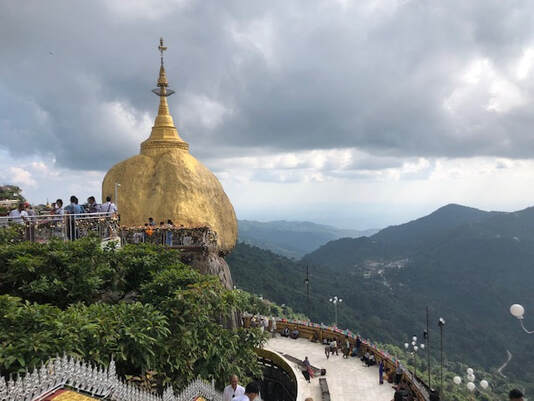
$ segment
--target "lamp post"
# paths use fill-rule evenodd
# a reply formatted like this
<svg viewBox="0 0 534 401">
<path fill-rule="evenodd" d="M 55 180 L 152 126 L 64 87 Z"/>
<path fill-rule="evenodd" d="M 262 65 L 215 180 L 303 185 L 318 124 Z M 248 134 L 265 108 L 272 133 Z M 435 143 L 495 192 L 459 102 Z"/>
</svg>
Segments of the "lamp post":
<svg viewBox="0 0 534 401">
<path fill-rule="evenodd" d="M 430 337 L 429 316 L 429 308 L 430 307 L 426 306 L 426 330 L 424 330 L 423 337 L 425 341 L 426 347 L 425 352 L 426 350 L 427 361 L 428 381 L 428 385 L 431 390 L 432 388 L 431 378 L 430 357 Z"/>
<path fill-rule="evenodd" d="M 119 183 L 115 183 L 114 186 L 114 199 L 116 207 L 118 208 L 118 188 L 119 188 L 121 184 Z"/>
<path fill-rule="evenodd" d="M 413 358 L 413 367 L 414 365 L 413 375 L 414 381 L 416 378 L 416 374 L 417 370 L 416 361 L 417 363 L 416 357 L 417 351 L 420 349 L 425 349 L 425 344 L 421 343 L 418 347 L 417 342 L 417 336 L 413 335 L 411 343 L 405 342 L 404 346 L 406 350 Z M 408 350 L 411 348 L 411 351 Z"/>
<path fill-rule="evenodd" d="M 337 327 L 338 315 L 338 310 L 337 308 L 338 304 L 343 302 L 342 298 L 337 298 L 339 297 L 335 296 L 331 298 L 328 301 L 334 304 L 335 312 L 335 327 Z"/>
<path fill-rule="evenodd" d="M 443 327 L 445 326 L 445 322 L 444 318 L 440 317 L 438 323 L 439 328 L 440 326 L 440 398 L 442 398 L 443 390 Z"/>
<path fill-rule="evenodd" d="M 466 387 L 468 391 L 472 393 L 474 392 L 476 388 L 474 370 L 471 368 L 467 368 L 466 373 L 467 373 L 466 378 Z M 489 386 L 489 384 L 487 380 L 481 380 L 479 384 L 482 389 L 486 390 Z M 454 384 L 459 385 L 461 385 L 463 379 L 459 376 L 455 376 L 453 379 Z"/>
<path fill-rule="evenodd" d="M 523 322 L 525 310 L 523 306 L 519 304 L 514 304 L 510 306 L 510 313 L 520 321 L 520 324 L 523 330 L 524 331 L 528 334 L 534 334 L 534 331 L 530 331 L 526 329 Z"/>
<path fill-rule="evenodd" d="M 310 316 L 310 294 L 309 290 L 310 290 L 309 270 L 309 265 L 306 265 L 306 278 L 304 281 L 304 282 L 306 286 L 306 290 L 307 304 L 306 306 L 308 318 L 311 319 Z"/>
</svg>

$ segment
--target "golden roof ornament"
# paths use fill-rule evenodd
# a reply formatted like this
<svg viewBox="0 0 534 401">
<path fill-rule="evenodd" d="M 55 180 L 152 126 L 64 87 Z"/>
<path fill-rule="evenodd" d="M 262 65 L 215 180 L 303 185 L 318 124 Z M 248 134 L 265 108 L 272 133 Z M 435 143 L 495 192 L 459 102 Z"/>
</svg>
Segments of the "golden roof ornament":
<svg viewBox="0 0 534 401">
<path fill-rule="evenodd" d="M 163 38 L 160 38 L 160 44 L 158 48 L 160 55 L 161 62 L 159 76 L 157 83 L 158 88 L 152 90 L 153 93 L 160 97 L 160 102 L 158 112 L 150 137 L 141 144 L 141 153 L 146 153 L 149 149 L 158 148 L 180 148 L 188 151 L 189 146 L 179 135 L 169 111 L 168 103 L 166 98 L 176 92 L 168 89 L 168 82 L 164 66 L 164 53 L 167 49 L 167 46 L 164 46 Z"/>
</svg>

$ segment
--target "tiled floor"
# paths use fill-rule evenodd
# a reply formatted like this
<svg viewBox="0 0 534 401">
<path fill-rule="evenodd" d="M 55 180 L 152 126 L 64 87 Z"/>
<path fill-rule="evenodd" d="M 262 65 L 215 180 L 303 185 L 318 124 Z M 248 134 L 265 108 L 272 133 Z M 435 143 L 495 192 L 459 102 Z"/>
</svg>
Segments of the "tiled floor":
<svg viewBox="0 0 534 401">
<path fill-rule="evenodd" d="M 362 365 L 361 361 L 357 358 L 343 359 L 341 355 L 337 356 L 332 356 L 327 360 L 324 353 L 324 348 L 321 344 L 313 343 L 305 339 L 292 340 L 278 336 L 269 340 L 265 348 L 282 354 L 287 354 L 303 360 L 306 355 L 314 367 L 325 368 L 327 372 L 326 377 L 332 401 L 392 401 L 394 391 L 389 383 L 378 385 L 378 368 L 374 366 L 369 368 Z M 321 400 L 318 378 L 314 378 L 310 384 L 305 381 L 299 367 L 294 363 L 288 361 L 293 368 L 298 379 L 299 392 L 297 400 L 302 401 L 307 397 L 311 397 L 316 401 Z"/>
</svg>

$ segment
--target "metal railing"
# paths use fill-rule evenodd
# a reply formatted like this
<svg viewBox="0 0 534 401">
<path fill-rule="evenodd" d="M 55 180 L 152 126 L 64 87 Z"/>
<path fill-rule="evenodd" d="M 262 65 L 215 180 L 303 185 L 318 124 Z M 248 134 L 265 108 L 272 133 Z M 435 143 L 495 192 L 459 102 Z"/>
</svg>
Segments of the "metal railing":
<svg viewBox="0 0 534 401">
<path fill-rule="evenodd" d="M 120 225 L 118 216 L 107 213 L 85 213 L 83 214 L 41 215 L 22 218 L 0 217 L 0 229 L 7 228 L 13 230 L 16 241 L 45 242 L 55 239 L 67 241 L 72 241 L 90 236 L 97 237 L 104 241 L 111 240 L 116 240 L 123 244 L 133 244 L 148 243 L 167 246 L 183 250 L 202 251 L 217 251 L 217 233 L 207 226 L 202 227 L 164 226 L 143 226 L 133 227 Z"/>
<path fill-rule="evenodd" d="M 14 231 L 18 232 L 19 240 L 24 240 L 34 242 L 44 242 L 54 239 L 61 239 L 66 241 L 70 241 L 86 237 L 91 235 L 96 236 L 104 240 L 119 236 L 119 221 L 117 216 L 104 213 L 67 214 L 61 215 L 39 215 L 24 217 L 15 217 L 5 216 L 0 217 L 0 227 L 11 227 Z"/>
</svg>

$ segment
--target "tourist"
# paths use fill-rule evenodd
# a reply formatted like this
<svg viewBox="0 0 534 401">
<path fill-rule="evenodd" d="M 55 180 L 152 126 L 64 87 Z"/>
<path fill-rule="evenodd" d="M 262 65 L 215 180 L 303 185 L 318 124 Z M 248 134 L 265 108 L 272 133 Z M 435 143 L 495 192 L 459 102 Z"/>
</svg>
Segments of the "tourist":
<svg viewBox="0 0 534 401">
<path fill-rule="evenodd" d="M 330 345 L 330 351 L 333 356 L 334 352 L 337 356 L 338 355 L 337 342 L 335 338 L 331 340 Z"/>
<path fill-rule="evenodd" d="M 349 357 L 350 351 L 350 342 L 347 335 L 346 337 L 345 335 L 345 340 L 343 352 L 343 358 L 346 359 Z"/>
<path fill-rule="evenodd" d="M 237 397 L 239 397 L 245 394 L 245 389 L 241 386 L 238 383 L 238 378 L 235 374 L 230 377 L 230 384 L 224 388 L 223 395 L 223 401 L 230 401 Z"/>
<path fill-rule="evenodd" d="M 402 369 L 400 365 L 399 361 L 396 361 L 395 378 L 395 384 L 398 385 L 401 381 L 401 380 L 403 373 Z"/>
<path fill-rule="evenodd" d="M 83 211 L 82 207 L 78 204 L 78 200 L 76 196 L 72 195 L 70 198 L 71 203 L 64 208 L 65 209 L 63 210 L 69 214 L 81 214 Z"/>
<path fill-rule="evenodd" d="M 253 382 L 252 382 L 248 384 L 247 385 L 244 391 L 244 394 L 240 396 L 237 396 L 232 400 L 237 401 L 252 401 L 258 396 L 259 392 L 259 388 L 257 383 Z"/>
<path fill-rule="evenodd" d="M 106 215 L 111 216 L 117 213 L 118 211 L 117 207 L 112 201 L 111 196 L 107 196 L 106 198 L 106 202 L 101 205 L 100 208 L 100 212 L 102 213 L 106 213 Z"/>
<path fill-rule="evenodd" d="M 19 203 L 18 207 L 17 208 L 12 210 L 9 214 L 9 221 L 12 222 L 19 224 L 24 224 L 28 219 L 28 214 L 25 209 L 24 204 L 25 203 Z"/>
<path fill-rule="evenodd" d="M 306 356 L 303 362 L 303 364 L 305 368 L 308 373 L 307 378 L 308 383 L 310 383 L 310 378 L 313 378 L 314 376 L 311 364 L 308 358 L 308 356 Z"/>
<path fill-rule="evenodd" d="M 155 226 L 155 223 L 153 218 L 151 217 L 149 217 L 148 220 L 148 225 L 151 226 Z"/>
<path fill-rule="evenodd" d="M 292 331 L 291 332 L 290 338 L 295 339 L 297 339 L 298 338 L 300 334 L 299 330 L 295 327 L 296 328 Z"/>
<path fill-rule="evenodd" d="M 83 210 L 78 204 L 78 200 L 76 196 L 72 195 L 70 198 L 71 203 L 64 208 L 64 211 L 68 214 L 67 229 L 67 236 L 69 240 L 73 240 L 77 239 L 78 235 L 75 219 L 76 221 L 76 215 L 82 214 Z"/>
<path fill-rule="evenodd" d="M 406 388 L 406 386 L 404 382 L 400 383 L 396 391 L 395 390 L 393 401 L 405 401 L 405 399 L 409 397 L 409 393 Z"/>
<path fill-rule="evenodd" d="M 381 384 L 381 386 L 384 382 L 384 363 L 383 359 L 381 359 L 378 367 L 379 373 L 379 384 Z"/>
<path fill-rule="evenodd" d="M 89 196 L 91 197 L 87 198 L 87 205 L 86 212 L 89 213 L 98 213 L 100 210 L 100 206 L 98 205 L 94 196 Z"/>
<path fill-rule="evenodd" d="M 358 335 L 356 339 L 356 344 L 355 348 L 353 352 L 353 356 L 357 356 L 359 354 L 360 346 L 361 348 L 362 341 L 359 335 Z"/>
<path fill-rule="evenodd" d="M 55 203 L 54 214 L 56 215 L 63 216 L 64 214 L 63 203 L 62 199 L 57 199 Z"/>
<path fill-rule="evenodd" d="M 173 244 L 173 232 L 171 229 L 173 228 L 173 224 L 171 220 L 169 218 L 167 221 L 167 229 L 165 233 L 165 244 L 168 246 L 172 246 Z"/>
<path fill-rule="evenodd" d="M 35 221 L 36 217 L 36 213 L 31 204 L 27 202 L 24 205 L 26 211 L 30 220 L 34 219 Z"/>
<path fill-rule="evenodd" d="M 524 400 L 524 396 L 521 391 L 517 389 L 514 389 L 509 392 L 509 397 L 510 401 L 522 401 Z"/>
<path fill-rule="evenodd" d="M 361 359 L 367 367 L 368 365 L 369 367 L 369 362 L 370 354 L 368 350 L 366 350 L 366 351 L 363 355 Z"/>
<path fill-rule="evenodd" d="M 330 346 L 328 342 L 329 341 L 325 339 L 326 343 L 324 350 L 325 351 L 325 355 L 328 361 L 330 354 Z"/>
<path fill-rule="evenodd" d="M 368 359 L 368 367 L 371 366 L 375 365 L 376 363 L 376 361 L 374 353 L 371 352 Z"/>
</svg>

